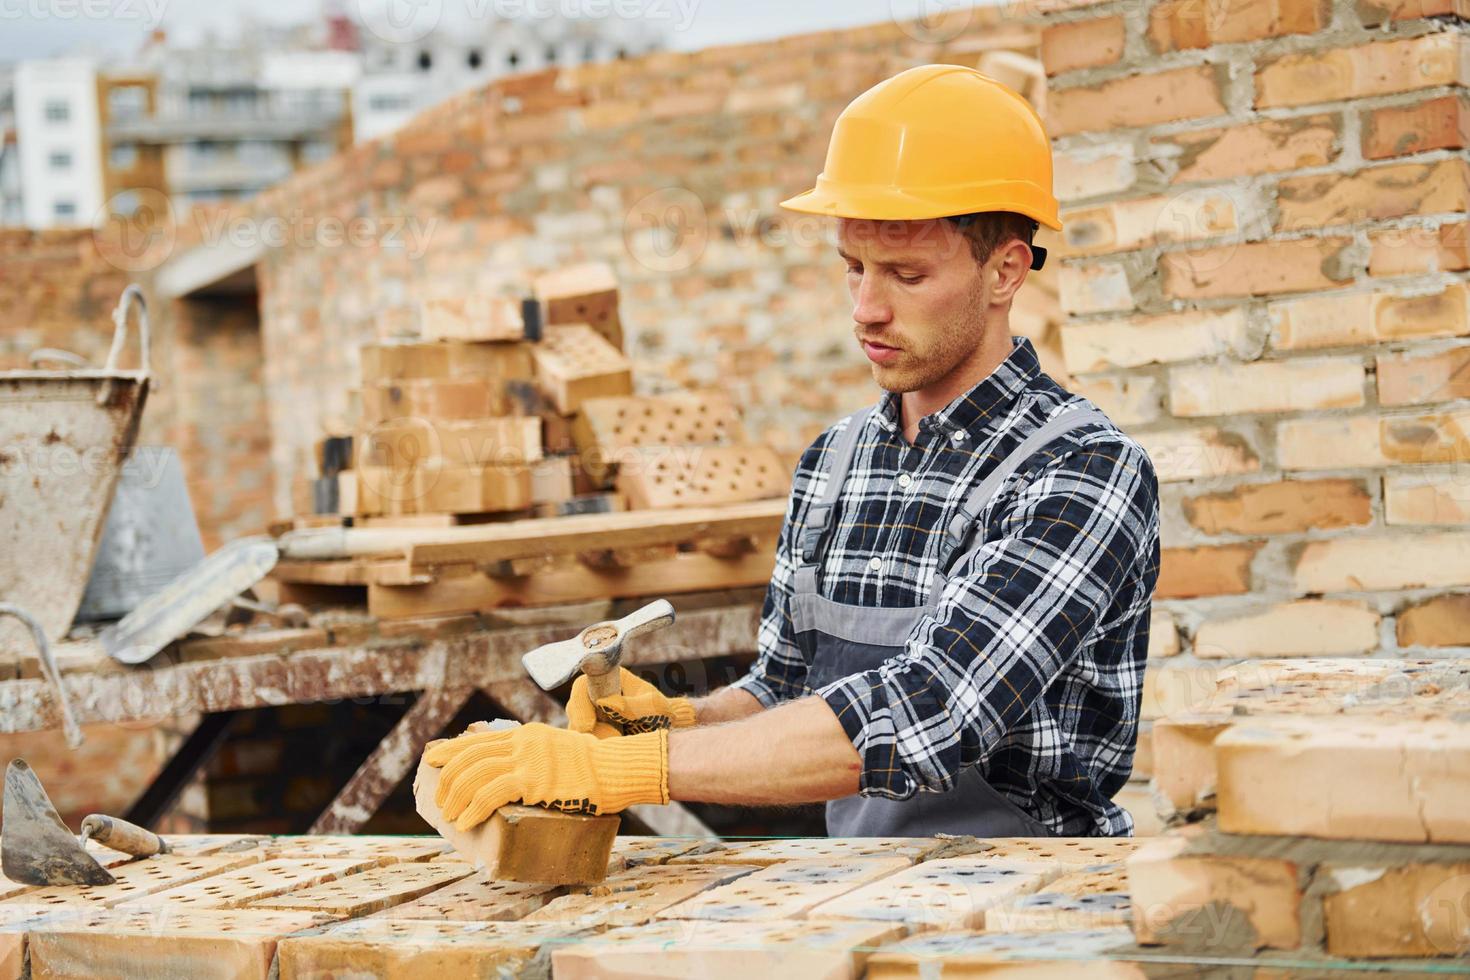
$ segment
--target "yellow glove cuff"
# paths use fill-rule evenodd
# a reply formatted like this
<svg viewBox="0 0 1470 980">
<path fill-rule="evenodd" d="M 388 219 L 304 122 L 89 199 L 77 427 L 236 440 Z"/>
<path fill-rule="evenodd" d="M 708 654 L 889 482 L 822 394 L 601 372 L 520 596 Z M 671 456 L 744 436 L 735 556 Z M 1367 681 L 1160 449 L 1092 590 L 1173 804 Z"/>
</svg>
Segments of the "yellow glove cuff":
<svg viewBox="0 0 1470 980">
<path fill-rule="evenodd" d="M 696 712 L 691 700 L 684 697 L 675 697 L 670 700 L 672 723 L 674 727 L 693 727 L 696 722 Z"/>
<path fill-rule="evenodd" d="M 593 750 L 593 770 L 599 783 L 598 803 L 602 812 L 617 812 L 637 804 L 652 803 L 665 804 L 669 803 L 668 786 L 668 731 L 663 729 L 636 735 L 611 738 L 599 741 Z"/>
</svg>

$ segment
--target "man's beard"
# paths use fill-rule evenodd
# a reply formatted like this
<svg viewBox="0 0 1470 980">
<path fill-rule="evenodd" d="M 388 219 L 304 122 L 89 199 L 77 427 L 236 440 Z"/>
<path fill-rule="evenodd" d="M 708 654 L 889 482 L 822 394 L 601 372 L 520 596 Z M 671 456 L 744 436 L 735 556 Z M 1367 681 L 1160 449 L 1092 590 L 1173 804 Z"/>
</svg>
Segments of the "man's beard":
<svg viewBox="0 0 1470 980">
<path fill-rule="evenodd" d="M 944 324 L 942 328 L 933 332 L 932 347 L 916 352 L 912 346 L 900 343 L 904 351 L 897 364 L 890 367 L 875 363 L 871 364 L 874 381 L 883 389 L 899 394 L 928 388 L 942 381 L 976 353 L 987 333 L 988 321 L 983 303 L 983 289 L 978 278 L 968 298 L 967 308 L 962 315 Z M 973 319 L 977 310 L 979 317 L 978 323 Z"/>
</svg>

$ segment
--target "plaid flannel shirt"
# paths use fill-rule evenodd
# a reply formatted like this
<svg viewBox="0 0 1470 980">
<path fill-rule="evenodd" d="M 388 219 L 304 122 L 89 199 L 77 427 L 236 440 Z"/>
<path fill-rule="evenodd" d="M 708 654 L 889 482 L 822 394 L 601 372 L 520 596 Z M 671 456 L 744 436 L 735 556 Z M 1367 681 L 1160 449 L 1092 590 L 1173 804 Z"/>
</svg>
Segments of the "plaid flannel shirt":
<svg viewBox="0 0 1470 980">
<path fill-rule="evenodd" d="M 991 786 L 1060 836 L 1122 836 L 1132 833 L 1132 817 L 1111 800 L 1132 772 L 1152 597 L 1159 567 L 1159 509 L 1156 476 L 1140 445 L 1111 425 L 1090 425 L 1058 437 L 1008 478 L 978 519 L 965 552 L 955 560 L 934 614 L 923 618 L 898 654 L 876 670 L 854 673 L 813 692 L 789 612 L 799 537 L 810 506 L 825 491 L 833 436 L 848 423 L 844 418 L 821 435 L 799 461 L 758 630 L 758 659 L 737 683 L 766 706 L 815 693 L 829 703 L 863 760 L 860 794 L 903 799 L 918 791 L 945 791 L 968 766 L 977 766 Z M 945 527 L 972 490 L 1023 438 L 1066 406 L 1092 406 L 1044 375 L 1030 342 L 1018 338 L 1009 357 L 985 380 L 921 422 L 914 446 L 901 438 L 898 396 L 885 392 L 857 446 L 820 558 L 819 590 L 833 601 L 871 606 L 918 605 L 927 601 Z"/>
</svg>

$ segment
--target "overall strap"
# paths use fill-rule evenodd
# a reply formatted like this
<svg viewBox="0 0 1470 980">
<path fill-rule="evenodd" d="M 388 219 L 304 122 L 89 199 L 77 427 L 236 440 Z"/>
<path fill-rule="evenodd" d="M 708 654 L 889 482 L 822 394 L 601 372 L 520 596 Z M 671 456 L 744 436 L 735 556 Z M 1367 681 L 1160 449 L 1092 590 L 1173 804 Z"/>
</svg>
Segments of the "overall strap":
<svg viewBox="0 0 1470 980">
<path fill-rule="evenodd" d="M 828 529 L 832 513 L 844 482 L 860 437 L 874 407 L 868 406 L 850 415 L 846 426 L 835 437 L 828 450 L 832 460 L 824 493 L 821 499 L 809 506 L 805 524 L 798 543 L 798 566 L 795 579 L 795 591 L 816 591 L 817 556 Z"/>
<path fill-rule="evenodd" d="M 1040 449 L 1064 433 L 1094 423 L 1108 424 L 1107 418 L 1100 412 L 1090 409 L 1068 409 L 1045 422 L 1006 456 L 973 491 L 946 527 L 936 574 L 941 579 L 958 552 L 965 544 L 978 517 L 1005 481 L 1010 476 Z"/>
</svg>

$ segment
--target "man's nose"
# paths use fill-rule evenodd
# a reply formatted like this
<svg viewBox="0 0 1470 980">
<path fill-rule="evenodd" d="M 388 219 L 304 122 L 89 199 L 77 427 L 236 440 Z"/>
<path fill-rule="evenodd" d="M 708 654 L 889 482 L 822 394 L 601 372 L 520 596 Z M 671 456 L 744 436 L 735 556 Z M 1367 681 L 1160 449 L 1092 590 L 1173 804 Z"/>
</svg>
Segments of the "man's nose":
<svg viewBox="0 0 1470 980">
<path fill-rule="evenodd" d="M 864 272 L 854 292 L 854 303 L 853 318 L 856 323 L 862 325 L 880 325 L 888 322 L 892 316 L 891 309 L 878 278 Z"/>
</svg>

